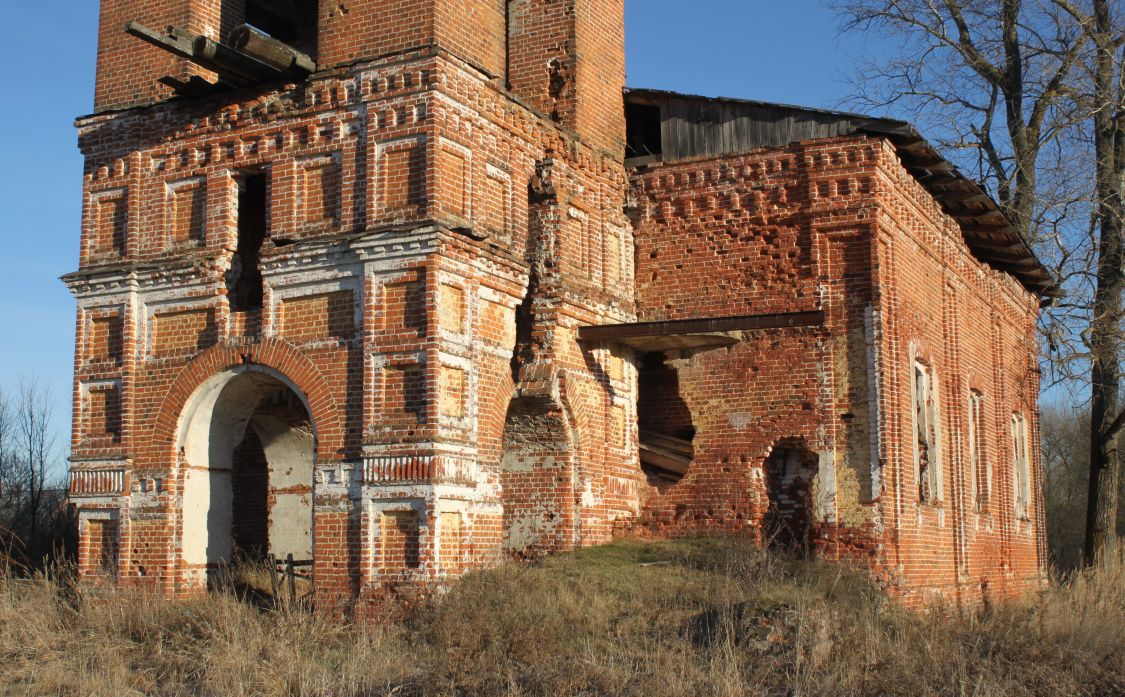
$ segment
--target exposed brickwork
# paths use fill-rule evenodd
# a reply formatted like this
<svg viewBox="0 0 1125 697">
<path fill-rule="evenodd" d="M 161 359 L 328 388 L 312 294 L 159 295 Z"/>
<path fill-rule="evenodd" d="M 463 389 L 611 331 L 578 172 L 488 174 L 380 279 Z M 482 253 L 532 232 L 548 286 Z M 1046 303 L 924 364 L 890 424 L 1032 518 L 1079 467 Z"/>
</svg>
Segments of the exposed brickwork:
<svg viewBox="0 0 1125 697">
<path fill-rule="evenodd" d="M 1034 359 L 1035 300 L 1014 279 L 980 264 L 968 251 L 958 228 L 902 165 L 890 141 L 874 136 L 825 138 L 780 148 L 626 169 L 622 0 L 513 0 L 473 0 L 377 0 L 320 4 L 316 52 L 321 71 L 297 85 L 264 85 L 172 102 L 157 79 L 206 73 L 119 33 L 129 19 L 222 37 L 245 18 L 244 2 L 103 0 L 95 115 L 79 120 L 85 199 L 79 270 L 65 279 L 77 298 L 72 495 L 82 518 L 82 573 L 181 595 L 200 592 L 240 539 L 298 549 L 310 527 L 317 603 L 326 610 L 362 616 L 405 588 L 423 589 L 482 564 L 605 542 L 622 533 L 667 536 L 724 529 L 867 565 L 886 586 L 913 604 L 1014 592 L 1041 579 L 1043 550 Z M 724 347 L 646 352 L 617 343 L 578 341 L 582 326 L 817 311 L 825 321 L 782 329 L 729 332 Z M 934 373 L 937 496 L 918 500 L 912 366 L 921 359 Z M 690 445 L 684 477 L 654 477 L 639 464 L 638 443 L 648 430 Z M 1026 515 L 1016 516 L 1015 414 L 1027 428 Z M 257 517 L 230 508 L 232 498 L 254 503 Z M 969 395 L 980 398 L 971 430 Z"/>
<path fill-rule="evenodd" d="M 190 356 L 210 347 L 218 340 L 218 329 L 215 322 L 215 312 L 211 309 L 203 309 L 155 314 L 153 318 L 153 356 L 159 358 L 166 358 L 185 355 Z"/>
<path fill-rule="evenodd" d="M 770 465 L 778 450 L 798 444 L 820 461 L 809 491 L 814 545 L 829 557 L 868 559 L 878 575 L 908 602 L 975 600 L 983 593 L 1015 593 L 1042 579 L 1041 529 L 1013 517 L 1011 414 L 1036 419 L 1035 333 L 1037 301 L 1007 276 L 985 268 L 970 256 L 957 227 L 900 164 L 890 144 L 865 138 L 820 141 L 733 157 L 654 167 L 637 175 L 635 185 L 646 200 L 636 220 L 638 300 L 643 316 L 659 319 L 734 314 L 747 307 L 769 312 L 825 310 L 828 322 L 819 329 L 749 335 L 737 347 L 669 362 L 679 373 L 678 391 L 696 429 L 694 463 L 684 482 L 654 489 L 644 515 L 651 532 L 721 527 L 766 529 L 773 510 L 792 518 L 792 494 L 778 507 L 778 492 L 792 489 L 790 482 L 772 483 Z M 923 502 L 916 464 L 913 391 L 915 359 L 930 365 L 934 376 L 940 449 L 932 454 L 941 490 Z M 977 391 L 993 414 L 976 437 L 992 488 L 974 504 L 968 451 L 971 389 Z M 686 416 L 666 394 L 649 403 L 642 382 L 641 424 L 669 432 L 681 428 Z M 666 378 L 648 383 L 655 395 L 670 388 Z"/>
</svg>

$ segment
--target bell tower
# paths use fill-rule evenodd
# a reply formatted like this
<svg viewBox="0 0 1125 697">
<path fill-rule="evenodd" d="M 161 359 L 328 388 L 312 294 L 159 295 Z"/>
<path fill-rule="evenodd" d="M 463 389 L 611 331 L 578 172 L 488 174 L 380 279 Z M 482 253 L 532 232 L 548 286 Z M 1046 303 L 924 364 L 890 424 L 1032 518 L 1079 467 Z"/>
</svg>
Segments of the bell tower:
<svg viewBox="0 0 1125 697">
<path fill-rule="evenodd" d="M 633 242 L 625 204 L 622 0 L 103 0 L 95 114 L 78 120 L 85 202 L 80 269 L 64 278 L 78 302 L 72 497 L 79 512 L 83 577 L 159 588 L 171 594 L 197 593 L 246 558 L 295 555 L 318 603 L 369 610 L 395 589 L 424 587 L 507 555 L 525 556 L 608 540 L 617 522 L 636 514 L 638 481 L 633 357 L 612 346 L 579 341 L 577 327 L 633 320 Z"/>
</svg>

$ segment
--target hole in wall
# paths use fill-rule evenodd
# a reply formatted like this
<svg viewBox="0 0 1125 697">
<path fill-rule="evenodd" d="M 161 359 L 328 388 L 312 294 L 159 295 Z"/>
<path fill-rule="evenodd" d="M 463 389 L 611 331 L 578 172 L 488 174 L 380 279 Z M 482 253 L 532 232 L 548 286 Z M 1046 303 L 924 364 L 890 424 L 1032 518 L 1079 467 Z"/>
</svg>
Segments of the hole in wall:
<svg viewBox="0 0 1125 697">
<path fill-rule="evenodd" d="M 782 442 L 775 446 L 765 463 L 765 475 L 769 505 L 763 522 L 762 529 L 767 542 L 772 548 L 781 549 L 801 555 L 807 555 L 811 549 L 814 506 L 814 492 L 818 470 L 818 456 L 801 442 Z"/>
<path fill-rule="evenodd" d="M 668 365 L 665 353 L 657 352 L 645 354 L 639 371 L 638 394 L 638 418 L 641 466 L 652 485 L 669 485 L 681 481 L 688 471 L 694 458 L 694 441 L 696 430 L 689 407 L 681 395 L 678 370 Z"/>
<path fill-rule="evenodd" d="M 263 301 L 263 281 L 260 267 L 261 249 L 268 232 L 267 207 L 268 182 L 265 173 L 248 173 L 238 179 L 237 242 L 231 268 L 228 274 L 228 291 L 232 310 L 238 312 L 261 309 Z"/>
<path fill-rule="evenodd" d="M 628 103 L 625 105 L 626 127 L 627 159 L 662 155 L 661 110 L 659 106 L 643 104 Z"/>
</svg>

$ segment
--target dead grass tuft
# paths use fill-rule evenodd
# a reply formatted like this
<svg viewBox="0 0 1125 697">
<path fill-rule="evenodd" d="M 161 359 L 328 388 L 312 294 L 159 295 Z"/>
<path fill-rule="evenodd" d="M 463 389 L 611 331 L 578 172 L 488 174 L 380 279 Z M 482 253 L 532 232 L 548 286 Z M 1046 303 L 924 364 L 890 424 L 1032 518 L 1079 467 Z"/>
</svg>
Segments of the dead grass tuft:
<svg viewBox="0 0 1125 697">
<path fill-rule="evenodd" d="M 293 696 L 456 695 L 994 695 L 1125 695 L 1125 559 L 1067 579 L 1038 598 L 999 607 L 986 616 L 921 616 L 897 608 L 861 578 L 834 566 L 776 557 L 738 540 L 705 539 L 658 543 L 629 542 L 471 574 L 444 595 L 414 609 L 402 620 L 386 626 L 341 626 L 324 616 L 256 608 L 233 593 L 214 594 L 198 601 L 171 603 L 139 592 L 85 593 L 79 600 L 59 578 L 0 579 L 0 693 L 16 695 L 282 695 Z M 262 588 L 262 575 L 253 569 L 240 578 L 244 586 Z"/>
</svg>

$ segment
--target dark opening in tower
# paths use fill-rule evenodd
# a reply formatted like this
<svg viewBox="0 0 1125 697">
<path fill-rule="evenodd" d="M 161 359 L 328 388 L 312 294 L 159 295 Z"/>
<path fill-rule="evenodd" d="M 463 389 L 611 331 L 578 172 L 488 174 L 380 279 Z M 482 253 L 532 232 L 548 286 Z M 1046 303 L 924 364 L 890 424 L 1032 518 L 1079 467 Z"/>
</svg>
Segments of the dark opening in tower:
<svg viewBox="0 0 1125 697">
<path fill-rule="evenodd" d="M 248 561 L 261 561 L 269 554 L 269 469 L 263 444 L 252 425 L 248 425 L 244 437 L 234 451 L 231 478 L 232 500 L 232 517 L 231 530 L 233 550 L 236 558 Z"/>
<path fill-rule="evenodd" d="M 626 124 L 627 159 L 642 158 L 662 155 L 662 114 L 660 106 L 630 102 L 625 104 Z"/>
<path fill-rule="evenodd" d="M 314 59 L 317 57 L 318 22 L 318 0 L 246 0 L 245 22 Z"/>
<path fill-rule="evenodd" d="M 639 373 L 638 396 L 638 417 L 641 467 L 653 485 L 678 483 L 685 476 L 694 458 L 694 439 L 696 432 L 689 407 L 681 395 L 678 371 L 667 364 L 665 353 L 645 354 Z"/>
<path fill-rule="evenodd" d="M 261 249 L 267 234 L 267 176 L 260 173 L 253 173 L 239 178 L 237 240 L 237 245 L 228 278 L 228 290 L 232 311 L 245 311 L 261 309 L 263 301 L 263 281 L 260 266 Z"/>
</svg>

